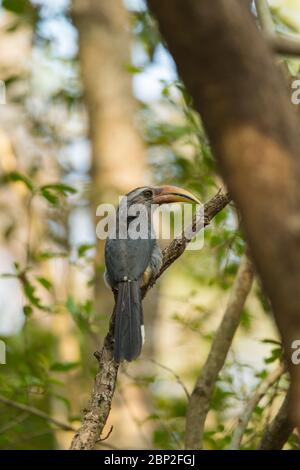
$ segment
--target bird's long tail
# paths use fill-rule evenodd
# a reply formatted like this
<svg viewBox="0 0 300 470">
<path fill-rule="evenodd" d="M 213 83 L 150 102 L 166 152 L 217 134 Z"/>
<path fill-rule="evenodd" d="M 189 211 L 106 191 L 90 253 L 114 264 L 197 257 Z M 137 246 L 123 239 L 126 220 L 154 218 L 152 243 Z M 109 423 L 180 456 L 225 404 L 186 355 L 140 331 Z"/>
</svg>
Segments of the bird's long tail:
<svg viewBox="0 0 300 470">
<path fill-rule="evenodd" d="M 118 284 L 118 292 L 115 313 L 115 336 L 114 359 L 118 362 L 124 360 L 131 361 L 138 357 L 141 351 L 143 340 L 143 315 L 141 295 L 140 289 L 138 281 L 125 281 Z"/>
</svg>

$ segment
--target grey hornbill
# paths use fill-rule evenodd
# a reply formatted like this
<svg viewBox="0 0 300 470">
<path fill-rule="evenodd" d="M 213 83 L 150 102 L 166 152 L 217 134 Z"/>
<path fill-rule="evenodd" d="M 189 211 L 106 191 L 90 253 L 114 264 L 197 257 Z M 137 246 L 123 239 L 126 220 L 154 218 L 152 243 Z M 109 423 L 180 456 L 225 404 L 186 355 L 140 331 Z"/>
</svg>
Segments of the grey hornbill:
<svg viewBox="0 0 300 470">
<path fill-rule="evenodd" d="M 152 210 L 153 204 L 159 205 L 177 202 L 194 203 L 200 203 L 197 198 L 183 189 L 173 186 L 164 186 L 162 187 L 142 187 L 134 189 L 126 195 L 125 206 L 120 203 L 117 212 L 116 230 L 114 237 L 108 236 L 105 247 L 105 262 L 106 266 L 105 279 L 108 284 L 117 291 L 115 311 L 115 327 L 114 336 L 115 340 L 114 351 L 114 359 L 118 362 L 124 360 L 131 361 L 139 356 L 144 338 L 144 326 L 141 293 L 141 288 L 146 285 L 160 270 L 162 263 L 162 254 L 154 233 L 152 221 Z M 131 236 L 131 228 L 136 221 L 137 215 L 130 215 L 130 208 L 134 205 L 142 205 L 143 213 L 146 217 L 146 237 L 136 238 Z M 119 218 L 120 212 L 126 208 L 125 221 L 125 236 L 121 234 Z"/>
</svg>

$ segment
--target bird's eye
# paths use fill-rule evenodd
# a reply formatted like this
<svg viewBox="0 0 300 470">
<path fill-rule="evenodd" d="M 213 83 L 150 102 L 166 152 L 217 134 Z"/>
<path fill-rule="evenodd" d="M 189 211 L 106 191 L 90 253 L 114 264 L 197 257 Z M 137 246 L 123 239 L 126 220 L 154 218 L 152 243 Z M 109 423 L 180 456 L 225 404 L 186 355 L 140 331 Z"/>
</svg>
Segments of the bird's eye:
<svg viewBox="0 0 300 470">
<path fill-rule="evenodd" d="M 152 191 L 147 189 L 148 190 L 143 191 L 143 196 L 146 198 L 151 198 L 153 194 Z"/>
</svg>

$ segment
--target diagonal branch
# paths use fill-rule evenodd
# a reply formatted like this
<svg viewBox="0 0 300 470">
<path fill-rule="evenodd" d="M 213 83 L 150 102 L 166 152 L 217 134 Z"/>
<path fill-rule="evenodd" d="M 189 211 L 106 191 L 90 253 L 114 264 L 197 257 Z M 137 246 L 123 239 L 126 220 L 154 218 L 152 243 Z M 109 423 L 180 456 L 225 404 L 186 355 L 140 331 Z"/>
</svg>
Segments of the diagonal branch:
<svg viewBox="0 0 300 470">
<path fill-rule="evenodd" d="M 0 396 L 0 403 L 4 403 L 3 404 L 38 417 L 49 422 L 66 431 L 71 431 L 76 432 L 76 429 L 72 426 L 68 424 L 54 418 L 40 410 L 32 406 L 27 405 L 22 403 L 16 402 L 5 397 L 1 395 Z"/>
<path fill-rule="evenodd" d="M 274 24 L 270 10 L 267 0 L 255 0 L 255 5 L 258 19 L 266 40 L 273 51 L 274 52 L 280 55 L 291 56 L 300 56 L 300 41 L 291 37 L 281 35 L 277 33 Z"/>
<path fill-rule="evenodd" d="M 293 431 L 294 427 L 289 418 L 289 391 L 285 397 L 283 402 L 277 414 L 269 425 L 265 428 L 258 450 L 281 450 L 286 442 Z"/>
<path fill-rule="evenodd" d="M 154 360 L 151 360 L 152 363 L 165 370 L 172 374 L 176 381 L 182 388 L 186 396 L 187 400 L 191 399 L 190 398 L 190 395 L 184 383 L 181 379 L 179 375 L 174 371 L 170 368 Z"/>
<path fill-rule="evenodd" d="M 257 13 L 258 19 L 261 27 L 264 32 L 271 37 L 272 37 L 276 34 L 274 25 L 272 17 L 267 0 L 255 0 L 255 6 Z"/>
<path fill-rule="evenodd" d="M 272 36 L 266 36 L 267 41 L 274 52 L 280 55 L 287 56 L 300 56 L 300 41 L 290 38 L 282 36 L 276 35 Z"/>
<path fill-rule="evenodd" d="M 285 371 L 284 365 L 280 364 L 277 368 L 268 375 L 260 384 L 258 388 L 245 407 L 242 411 L 239 418 L 238 423 L 233 433 L 230 448 L 232 450 L 239 450 L 242 440 L 242 439 L 252 415 L 255 408 L 271 386 L 280 379 L 280 378 Z"/>
<path fill-rule="evenodd" d="M 113 357 L 114 343 L 114 311 L 110 321 L 109 330 L 104 342 L 101 352 L 96 352 L 95 355 L 99 362 L 99 367 L 96 376 L 88 407 L 84 412 L 82 423 L 79 429 L 74 436 L 70 449 L 75 450 L 92 450 L 95 446 L 102 432 L 108 418 L 115 389 L 119 364 L 115 362 Z M 194 218 L 192 226 L 187 229 L 185 233 L 191 233 L 191 228 L 196 227 L 200 230 L 207 226 L 211 221 L 231 200 L 229 194 L 219 191 L 215 196 L 204 205 L 204 221 L 202 216 L 201 220 Z M 163 265 L 156 278 L 152 282 L 150 286 L 142 292 L 143 297 L 161 275 L 184 251 L 190 239 L 186 235 L 173 241 L 163 252 Z"/>
<path fill-rule="evenodd" d="M 253 269 L 251 263 L 245 254 L 242 258 L 227 306 L 222 320 L 214 338 L 208 357 L 197 380 L 189 402 L 186 421 L 186 449 L 198 449 L 202 447 L 203 435 L 205 422 L 209 408 L 210 401 L 218 375 L 224 364 L 226 357 L 231 345 L 233 337 L 239 324 L 242 310 L 252 285 L 253 279 Z"/>
</svg>

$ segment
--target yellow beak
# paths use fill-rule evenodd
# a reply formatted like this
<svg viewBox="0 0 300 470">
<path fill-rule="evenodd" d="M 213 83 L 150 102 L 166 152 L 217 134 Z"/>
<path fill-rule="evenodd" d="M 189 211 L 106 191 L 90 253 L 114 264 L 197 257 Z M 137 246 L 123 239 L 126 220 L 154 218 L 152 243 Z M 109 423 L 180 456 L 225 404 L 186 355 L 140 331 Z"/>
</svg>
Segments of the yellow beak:
<svg viewBox="0 0 300 470">
<path fill-rule="evenodd" d="M 181 188 L 174 186 L 164 186 L 162 187 L 158 187 L 154 188 L 153 203 L 158 204 L 165 204 L 178 202 L 193 203 L 201 204 L 198 198 L 189 192 Z"/>
</svg>

